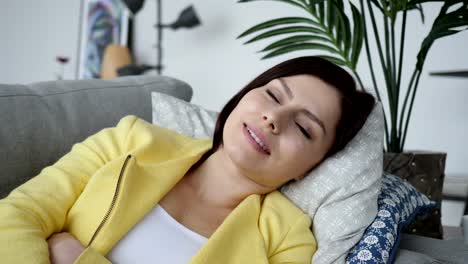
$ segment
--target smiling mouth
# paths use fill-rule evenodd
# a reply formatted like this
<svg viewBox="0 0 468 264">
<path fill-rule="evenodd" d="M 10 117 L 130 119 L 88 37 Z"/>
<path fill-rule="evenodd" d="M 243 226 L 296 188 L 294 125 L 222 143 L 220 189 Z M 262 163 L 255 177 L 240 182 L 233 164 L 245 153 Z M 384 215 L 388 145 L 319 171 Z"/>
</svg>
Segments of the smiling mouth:
<svg viewBox="0 0 468 264">
<path fill-rule="evenodd" d="M 268 148 L 265 144 L 247 125 L 247 124 L 243 123 L 245 124 L 243 124 L 247 132 L 250 136 L 250 137 L 256 144 L 261 151 L 266 154 L 269 155 L 271 154 Z"/>
</svg>

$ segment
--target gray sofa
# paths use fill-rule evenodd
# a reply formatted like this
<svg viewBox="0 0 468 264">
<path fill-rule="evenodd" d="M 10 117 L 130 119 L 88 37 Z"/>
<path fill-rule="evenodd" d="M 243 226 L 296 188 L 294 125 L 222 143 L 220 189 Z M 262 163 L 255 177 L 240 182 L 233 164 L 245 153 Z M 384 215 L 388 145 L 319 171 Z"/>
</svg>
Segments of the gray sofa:
<svg viewBox="0 0 468 264">
<path fill-rule="evenodd" d="M 106 127 L 115 126 L 120 119 L 126 115 L 133 114 L 151 122 L 152 117 L 150 93 L 154 91 L 168 94 L 190 102 L 192 95 L 192 89 L 188 84 L 170 77 L 145 75 L 143 76 L 127 77 L 110 80 L 53 81 L 24 85 L 0 85 L 0 156 L 1 160 L 0 175 L 0 198 L 4 197 L 14 188 L 40 172 L 45 167 L 52 164 L 59 158 L 69 151 L 73 144 L 83 140 L 88 136 Z M 445 241 L 411 235 L 403 235 L 395 263 L 468 263 L 468 246 L 457 240 Z"/>
<path fill-rule="evenodd" d="M 106 127 L 115 126 L 120 119 L 126 115 L 133 114 L 151 122 L 152 117 L 150 93 L 156 91 L 172 95 L 187 101 L 192 98 L 192 90 L 189 85 L 181 81 L 169 77 L 141 76 L 104 80 L 55 81 L 49 82 L 35 83 L 28 85 L 0 85 L 0 157 L 1 161 L 0 180 L 0 198 L 4 197 L 12 189 L 38 173 L 44 167 L 52 164 L 60 157 L 67 153 L 73 144 L 80 141 Z"/>
</svg>

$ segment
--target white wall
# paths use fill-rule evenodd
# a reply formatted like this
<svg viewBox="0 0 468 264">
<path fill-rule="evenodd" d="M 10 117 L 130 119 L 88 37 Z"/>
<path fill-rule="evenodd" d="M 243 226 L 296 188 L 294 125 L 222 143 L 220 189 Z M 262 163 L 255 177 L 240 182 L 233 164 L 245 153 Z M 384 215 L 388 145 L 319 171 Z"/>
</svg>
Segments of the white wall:
<svg viewBox="0 0 468 264">
<path fill-rule="evenodd" d="M 285 59 L 313 53 L 309 52 L 300 52 L 260 62 L 261 54 L 255 54 L 270 41 L 250 45 L 242 45 L 247 39 L 235 40 L 237 36 L 247 28 L 265 20 L 282 16 L 304 15 L 303 11 L 279 3 L 268 1 L 240 4 L 235 1 L 206 0 L 202 1 L 179 1 L 163 1 L 163 22 L 169 23 L 176 19 L 180 11 L 193 2 L 202 22 L 202 26 L 188 30 L 182 29 L 175 32 L 167 30 L 164 33 L 164 55 L 163 62 L 166 66 L 164 73 L 184 80 L 191 84 L 195 90 L 193 102 L 213 110 L 220 110 L 224 103 L 237 91 L 249 81 L 264 70 Z M 3 3 L 0 13 L 0 83 L 24 83 L 54 79 L 59 67 L 55 61 L 55 55 L 68 55 L 72 60 L 65 73 L 65 79 L 72 79 L 75 75 L 78 39 L 79 1 L 49 0 L 34 1 L 16 0 Z M 420 83 L 406 146 L 409 149 L 421 149 L 448 152 L 446 171 L 448 175 L 460 174 L 468 177 L 467 147 L 468 123 L 466 119 L 468 112 L 468 105 L 464 102 L 468 97 L 468 79 L 460 79 L 428 76 L 428 72 L 441 70 L 468 69 L 468 53 L 465 46 L 468 41 L 468 31 L 438 41 L 430 51 Z M 152 27 L 155 22 L 155 1 L 148 0 L 135 19 L 136 32 L 134 47 L 136 51 L 136 58 L 139 63 L 156 63 L 156 53 L 152 46 L 155 42 L 155 32 Z M 441 4 L 425 4 L 426 25 L 422 25 L 419 16 L 410 14 L 408 18 L 407 43 L 404 71 L 408 79 L 415 62 L 415 55 L 423 38 L 428 32 Z M 358 65 L 358 70 L 362 73 L 368 72 L 366 57 L 362 57 Z M 362 74 L 366 86 L 372 86 L 370 74 Z"/>
<path fill-rule="evenodd" d="M 260 61 L 257 52 L 260 46 L 245 46 L 241 44 L 247 39 L 236 40 L 237 35 L 249 27 L 269 17 L 277 17 L 284 15 L 285 11 L 289 14 L 301 14 L 293 9 L 284 11 L 284 5 L 265 2 L 261 3 L 237 4 L 233 1 L 205 0 L 207 1 L 195 1 L 194 6 L 201 19 L 202 23 L 200 27 L 175 31 L 165 30 L 164 35 L 164 55 L 163 62 L 167 68 L 162 73 L 178 77 L 190 83 L 195 90 L 193 102 L 214 110 L 219 110 L 230 97 L 249 81 L 264 70 L 289 57 L 271 59 L 266 61 Z M 155 1 L 146 1 L 144 8 L 136 17 L 136 31 L 135 46 L 137 61 L 144 63 L 156 63 L 156 53 L 152 46 L 156 40 L 155 32 L 150 29 L 155 20 Z M 169 23 L 174 21 L 181 10 L 194 1 L 165 1 L 163 8 L 163 22 Z"/>
<path fill-rule="evenodd" d="M 67 79 L 74 78 L 77 54 L 80 1 L 48 0 L 35 1 L 27 0 L 17 0 L 13 1 L 3 1 L 0 10 L 0 83 L 25 83 L 55 79 L 60 69 L 55 60 L 56 55 L 63 55 L 72 58 L 65 70 L 64 77 Z"/>
</svg>

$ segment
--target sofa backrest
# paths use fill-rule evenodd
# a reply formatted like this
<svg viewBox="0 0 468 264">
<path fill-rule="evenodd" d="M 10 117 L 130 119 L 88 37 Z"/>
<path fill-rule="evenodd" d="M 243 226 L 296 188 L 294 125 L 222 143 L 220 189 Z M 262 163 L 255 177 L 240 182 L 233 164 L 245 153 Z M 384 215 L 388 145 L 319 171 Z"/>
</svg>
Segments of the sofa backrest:
<svg viewBox="0 0 468 264">
<path fill-rule="evenodd" d="M 193 94 L 192 89 L 188 84 L 173 78 L 154 75 L 122 77 L 110 80 L 72 80 L 43 82 L 26 85 L 10 85 L 0 84 L 0 199 L 4 197 L 13 189 L 37 174 L 45 167 L 52 164 L 69 151 L 73 144 L 81 141 L 104 128 L 115 126 L 122 117 L 132 114 L 151 122 L 151 92 L 159 92 L 171 95 L 189 102 Z"/>
</svg>

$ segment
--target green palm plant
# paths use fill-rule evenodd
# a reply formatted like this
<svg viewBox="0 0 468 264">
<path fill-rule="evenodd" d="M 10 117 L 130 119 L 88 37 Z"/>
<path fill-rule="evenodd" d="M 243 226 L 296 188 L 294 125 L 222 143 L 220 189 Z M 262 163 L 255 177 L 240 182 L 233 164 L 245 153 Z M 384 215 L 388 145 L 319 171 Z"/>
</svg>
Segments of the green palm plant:
<svg viewBox="0 0 468 264">
<path fill-rule="evenodd" d="M 246 44 L 274 37 L 284 37 L 273 42 L 259 52 L 268 53 L 261 58 L 265 59 L 300 50 L 314 50 L 327 53 L 317 55 L 337 64 L 348 68 L 352 71 L 361 87 L 364 87 L 356 67 L 364 43 L 366 51 L 375 93 L 379 101 L 387 104 L 389 110 L 384 113 L 385 123 L 385 151 L 399 153 L 403 152 L 407 132 L 416 93 L 426 57 L 430 48 L 437 39 L 457 33 L 467 29 L 468 23 L 468 0 L 450 0 L 446 1 L 424 0 L 371 0 L 367 1 L 359 0 L 359 8 L 349 1 L 351 16 L 345 13 L 343 0 L 269 0 L 285 3 L 307 12 L 305 17 L 285 17 L 266 21 L 248 29 L 236 38 L 243 38 L 253 34 L 257 34 L 243 44 Z M 424 38 L 417 56 L 417 61 L 406 90 L 403 91 L 401 81 L 405 42 L 406 22 L 408 11 L 418 10 L 424 23 L 424 15 L 422 4 L 428 2 L 444 2 L 436 18 L 428 35 Z M 369 36 L 374 36 L 377 47 L 376 51 L 385 83 L 385 89 L 378 89 L 373 61 L 369 46 Z M 403 16 L 401 21 L 400 44 L 395 39 L 396 23 L 399 15 Z M 384 26 L 384 32 L 378 33 L 376 22 L 379 14 Z M 381 92 L 385 92 L 387 100 L 382 101 Z M 240 0 L 239 3 L 258 1 L 259 0 Z M 366 9 L 369 13 L 370 22 L 366 20 Z M 403 104 L 399 101 L 404 92 Z M 351 26 L 350 17 L 353 22 Z"/>
</svg>

